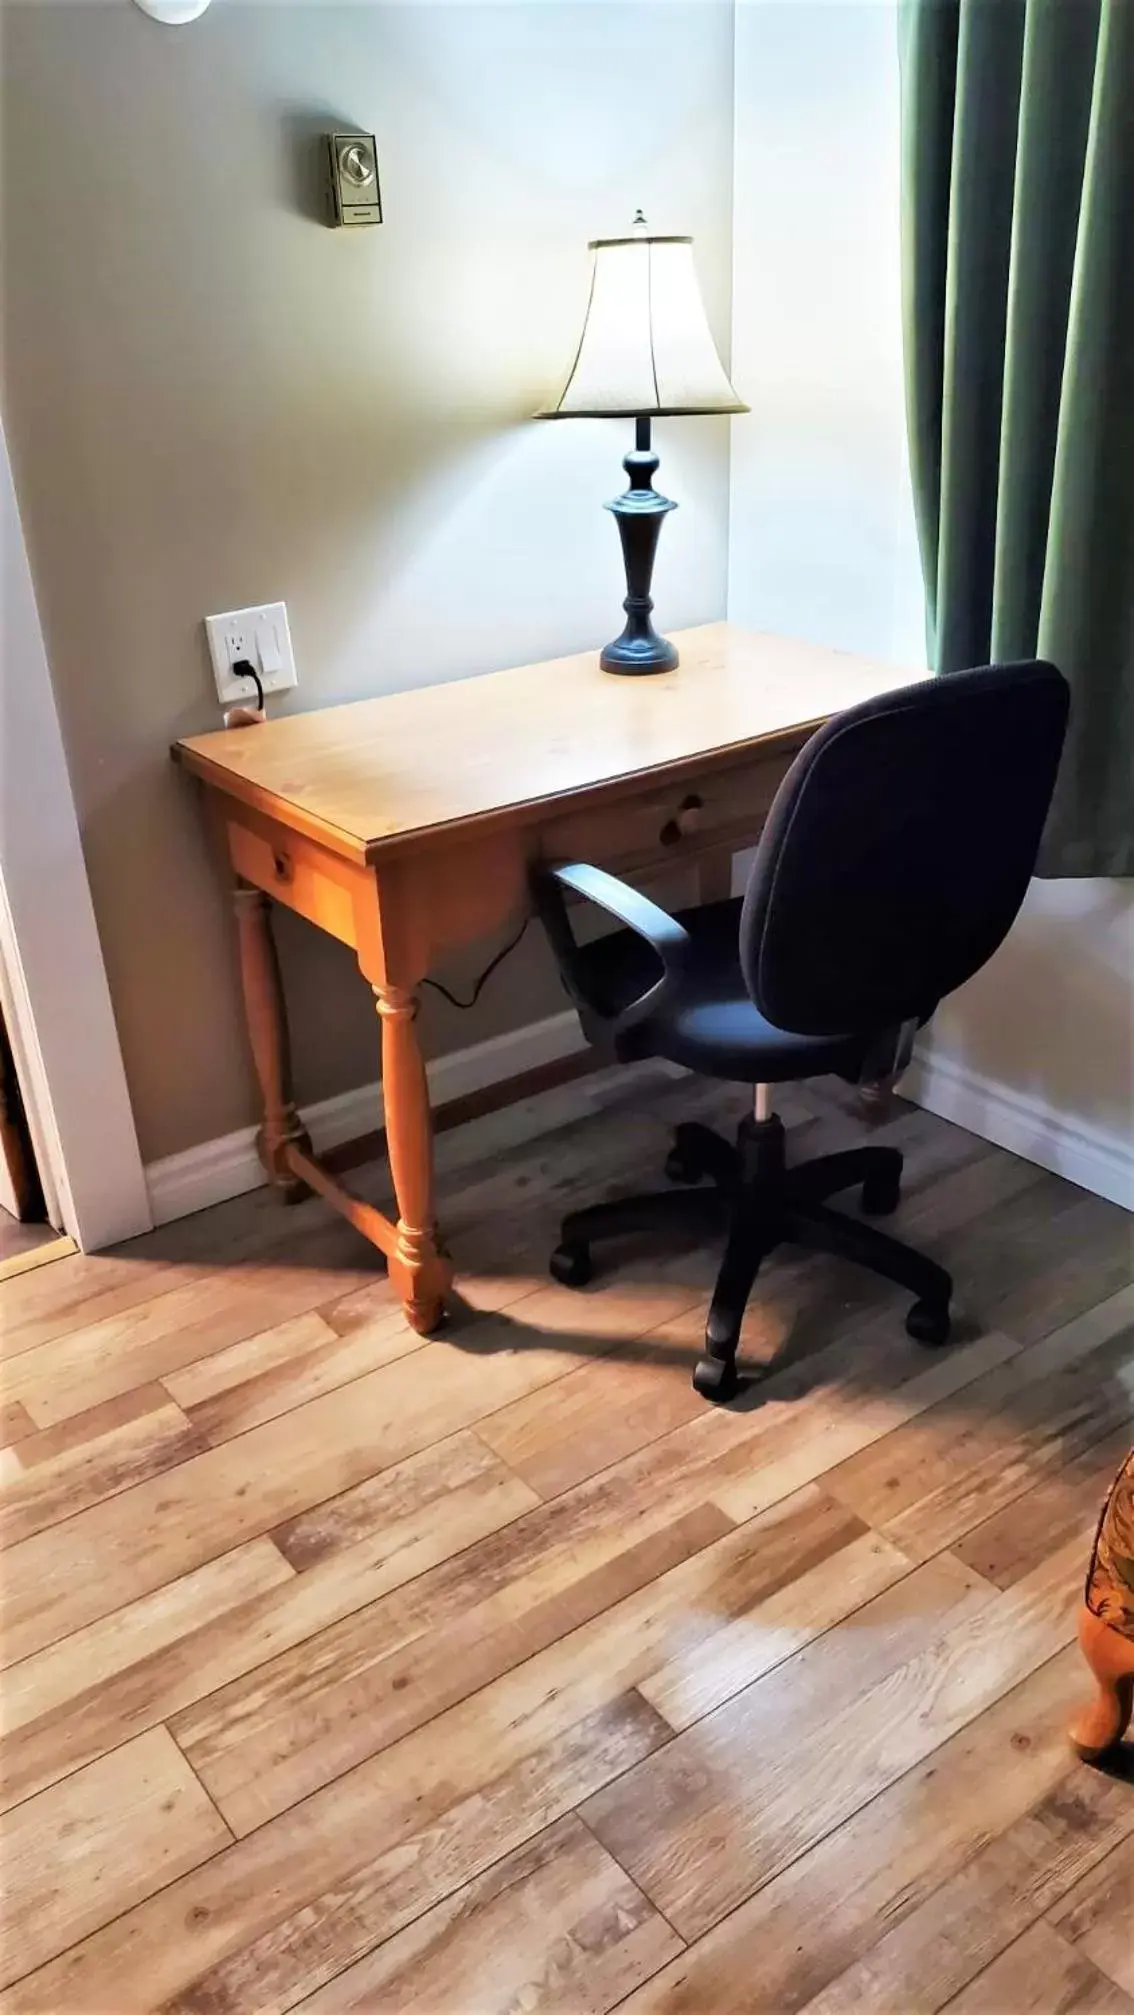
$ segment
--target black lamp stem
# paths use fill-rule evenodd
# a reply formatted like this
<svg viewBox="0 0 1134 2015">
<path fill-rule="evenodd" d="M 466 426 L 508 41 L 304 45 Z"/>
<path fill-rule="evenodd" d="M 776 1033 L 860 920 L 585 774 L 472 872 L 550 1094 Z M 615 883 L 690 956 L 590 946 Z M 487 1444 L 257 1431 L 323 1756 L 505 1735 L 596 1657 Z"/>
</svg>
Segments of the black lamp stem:
<svg viewBox="0 0 1134 2015">
<path fill-rule="evenodd" d="M 650 619 L 654 607 L 650 591 L 655 554 L 663 517 L 677 505 L 656 491 L 652 480 L 659 464 L 651 444 L 651 417 L 636 416 L 635 448 L 624 459 L 623 466 L 630 483 L 626 491 L 606 506 L 616 516 L 622 545 L 628 593 L 623 604 L 626 620 L 622 634 L 603 649 L 599 660 L 604 670 L 622 674 L 650 674 L 675 668 L 679 660 L 675 647 L 655 631 Z"/>
</svg>

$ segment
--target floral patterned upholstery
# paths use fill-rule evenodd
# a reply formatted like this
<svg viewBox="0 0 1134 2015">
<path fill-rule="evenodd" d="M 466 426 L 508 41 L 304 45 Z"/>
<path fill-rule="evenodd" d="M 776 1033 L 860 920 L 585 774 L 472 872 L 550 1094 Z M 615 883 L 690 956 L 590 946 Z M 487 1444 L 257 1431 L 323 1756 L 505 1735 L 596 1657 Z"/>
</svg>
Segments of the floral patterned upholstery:
<svg viewBox="0 0 1134 2015">
<path fill-rule="evenodd" d="M 1110 1626 L 1134 1640 L 1134 1453 L 1133 1449 L 1116 1477 L 1101 1516 L 1087 1577 L 1085 1596 L 1087 1607 Z"/>
</svg>

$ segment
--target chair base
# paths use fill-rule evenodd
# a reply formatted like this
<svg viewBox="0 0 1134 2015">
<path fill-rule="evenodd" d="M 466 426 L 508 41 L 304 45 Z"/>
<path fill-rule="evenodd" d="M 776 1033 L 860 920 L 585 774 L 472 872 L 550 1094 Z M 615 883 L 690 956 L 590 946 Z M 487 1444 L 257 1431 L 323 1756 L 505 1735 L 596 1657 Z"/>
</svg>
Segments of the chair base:
<svg viewBox="0 0 1134 2015">
<path fill-rule="evenodd" d="M 906 1317 L 906 1330 L 921 1343 L 940 1346 L 949 1340 L 952 1279 L 942 1267 L 873 1227 L 830 1210 L 827 1198 L 858 1187 L 863 1211 L 872 1216 L 889 1214 L 899 1203 L 903 1156 L 893 1148 L 866 1145 L 787 1168 L 783 1122 L 774 1114 L 741 1123 L 735 1148 L 699 1122 L 679 1125 L 665 1168 L 671 1182 L 689 1187 L 599 1204 L 571 1213 L 562 1222 L 560 1244 L 551 1258 L 551 1275 L 565 1285 L 582 1288 L 594 1275 L 591 1247 L 596 1240 L 642 1231 L 695 1228 L 705 1235 L 725 1233 L 725 1249 L 708 1313 L 704 1352 L 693 1373 L 693 1385 L 704 1397 L 721 1403 L 733 1398 L 741 1386 L 736 1361 L 743 1316 L 761 1263 L 780 1244 L 789 1243 L 852 1260 L 909 1290 L 916 1297 Z M 696 1188 L 708 1177 L 712 1188 Z"/>
</svg>

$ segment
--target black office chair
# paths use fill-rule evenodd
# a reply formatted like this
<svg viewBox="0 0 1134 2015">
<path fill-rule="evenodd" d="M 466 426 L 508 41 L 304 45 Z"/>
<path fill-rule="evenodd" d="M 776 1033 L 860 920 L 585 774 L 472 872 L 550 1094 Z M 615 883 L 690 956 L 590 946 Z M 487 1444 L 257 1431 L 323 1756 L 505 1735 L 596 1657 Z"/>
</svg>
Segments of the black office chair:
<svg viewBox="0 0 1134 2015">
<path fill-rule="evenodd" d="M 1027 661 L 923 681 L 852 708 L 818 730 L 791 766 L 770 810 L 743 899 L 714 903 L 673 916 L 598 867 L 576 864 L 538 871 L 534 897 L 587 1039 L 621 1061 L 660 1056 L 708 1076 L 755 1085 L 754 1111 L 741 1122 L 735 1148 L 700 1123 L 679 1125 L 665 1171 L 674 1183 L 713 1185 L 597 1204 L 566 1216 L 550 1271 L 564 1284 L 583 1287 L 593 1275 L 592 1244 L 598 1239 L 681 1223 L 728 1233 L 693 1385 L 706 1397 L 723 1402 L 737 1392 L 736 1350 L 745 1307 L 762 1259 L 784 1240 L 860 1262 L 914 1294 L 906 1330 L 927 1345 L 948 1341 L 952 1282 L 946 1270 L 882 1232 L 829 1209 L 827 1198 L 857 1186 L 865 1214 L 885 1215 L 898 1205 L 903 1156 L 891 1147 L 864 1145 L 788 1169 L 782 1123 L 771 1108 L 771 1085 L 832 1072 L 852 1082 L 882 1082 L 904 1067 L 914 1035 L 941 1001 L 983 965 L 1004 939 L 1024 899 L 1053 789 L 1068 717 L 1068 685 L 1051 664 Z M 629 928 L 580 947 L 571 929 L 564 891 L 588 898 Z"/>
</svg>

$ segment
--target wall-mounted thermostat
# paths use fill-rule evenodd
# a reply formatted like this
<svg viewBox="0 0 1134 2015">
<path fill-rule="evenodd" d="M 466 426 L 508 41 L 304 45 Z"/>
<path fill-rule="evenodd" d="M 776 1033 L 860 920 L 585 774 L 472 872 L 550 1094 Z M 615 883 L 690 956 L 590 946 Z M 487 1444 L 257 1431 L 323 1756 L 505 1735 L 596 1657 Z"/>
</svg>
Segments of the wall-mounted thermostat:
<svg viewBox="0 0 1134 2015">
<path fill-rule="evenodd" d="M 329 135 L 330 168 L 335 224 L 342 225 L 381 224 L 382 215 L 375 136 L 354 134 Z"/>
</svg>

